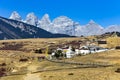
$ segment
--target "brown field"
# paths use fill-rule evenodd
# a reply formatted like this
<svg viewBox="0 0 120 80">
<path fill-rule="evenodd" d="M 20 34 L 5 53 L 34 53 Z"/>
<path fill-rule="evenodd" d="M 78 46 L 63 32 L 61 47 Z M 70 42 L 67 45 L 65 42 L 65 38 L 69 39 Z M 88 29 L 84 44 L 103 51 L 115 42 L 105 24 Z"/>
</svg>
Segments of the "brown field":
<svg viewBox="0 0 120 80">
<path fill-rule="evenodd" d="M 88 68 L 80 68 L 79 65 L 75 65 L 60 63 L 48 62 L 50 61 L 44 60 L 38 61 L 36 57 L 34 60 L 29 59 L 29 61 L 25 62 L 19 62 L 19 59 L 23 58 L 27 58 L 31 56 L 41 56 L 41 54 L 39 55 L 34 53 L 33 50 L 34 49 L 45 48 L 49 45 L 55 45 L 62 44 L 66 42 L 77 40 L 86 40 L 83 38 L 54 38 L 52 39 L 30 39 L 12 40 L 4 40 L 0 41 L 0 63 L 6 63 L 6 66 L 2 66 L 0 67 L 4 67 L 7 69 L 7 73 L 9 76 L 0 77 L 0 80 L 120 80 L 120 73 L 116 73 L 117 68 L 120 68 L 120 51 L 118 50 L 113 50 L 105 52 L 87 55 L 85 56 L 80 56 L 74 57 L 70 59 L 65 59 L 65 61 L 81 62 L 86 63 L 101 63 L 103 62 L 107 64 L 111 64 L 114 66 L 106 67 Z M 44 55 L 46 54 L 42 54 L 42 56 Z"/>
</svg>

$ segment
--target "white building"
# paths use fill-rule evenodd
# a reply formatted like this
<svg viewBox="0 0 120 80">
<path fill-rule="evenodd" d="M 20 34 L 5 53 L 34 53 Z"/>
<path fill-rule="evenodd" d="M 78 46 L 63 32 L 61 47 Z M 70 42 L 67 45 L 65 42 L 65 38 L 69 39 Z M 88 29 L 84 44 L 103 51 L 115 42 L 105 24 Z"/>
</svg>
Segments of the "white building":
<svg viewBox="0 0 120 80">
<path fill-rule="evenodd" d="M 72 47 L 70 45 L 66 52 L 66 57 L 69 58 L 73 57 L 75 54 L 75 53 L 76 52 L 72 51 Z"/>
<path fill-rule="evenodd" d="M 79 49 L 75 49 L 75 55 L 79 55 L 80 54 L 80 50 Z"/>
<path fill-rule="evenodd" d="M 68 49 L 66 48 L 57 48 L 57 50 L 61 50 L 63 54 L 66 54 L 66 58 L 71 58 L 76 55 L 80 55 L 78 54 L 83 55 L 87 55 L 87 54 L 100 52 L 107 51 L 109 49 L 99 47 L 97 46 L 83 46 L 79 49 L 75 49 L 75 50 L 74 52 L 71 46 L 70 45 Z M 53 56 L 55 55 L 55 52 L 54 52 L 50 55 Z"/>
<path fill-rule="evenodd" d="M 84 55 L 92 53 L 103 52 L 108 50 L 109 49 L 99 47 L 97 46 L 82 46 L 80 50 L 80 54 Z"/>
</svg>

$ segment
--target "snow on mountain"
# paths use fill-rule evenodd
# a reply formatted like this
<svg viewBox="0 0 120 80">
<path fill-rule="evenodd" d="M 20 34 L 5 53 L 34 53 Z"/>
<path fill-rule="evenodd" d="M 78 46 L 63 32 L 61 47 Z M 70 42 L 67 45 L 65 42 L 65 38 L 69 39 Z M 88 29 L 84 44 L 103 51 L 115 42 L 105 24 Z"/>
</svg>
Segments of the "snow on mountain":
<svg viewBox="0 0 120 80">
<path fill-rule="evenodd" d="M 18 21 L 5 18 L 0 16 L 0 40 L 7 39 L 18 39 L 33 38 L 49 38 L 64 37 L 70 37 L 70 36 L 62 34 L 53 34 L 47 31 L 40 28 L 36 27 L 32 25 L 27 24 L 21 21 Z"/>
<path fill-rule="evenodd" d="M 80 36 L 84 34 L 84 30 L 82 28 L 84 27 L 82 26 L 78 25 L 80 26 L 76 26 L 75 31 L 75 36 Z"/>
<path fill-rule="evenodd" d="M 38 19 L 33 12 L 31 13 L 30 13 L 26 16 L 26 20 L 24 21 L 28 24 L 32 24 L 31 25 L 37 26 L 38 22 Z"/>
<path fill-rule="evenodd" d="M 74 21 L 73 21 L 69 18 L 65 16 L 62 16 L 55 18 L 52 23 L 53 25 L 52 24 L 53 27 L 51 31 L 54 33 L 59 33 L 63 34 L 74 35 L 75 30 Z"/>
<path fill-rule="evenodd" d="M 40 19 L 37 26 L 45 30 L 50 31 L 50 27 L 51 21 L 48 14 L 46 14 L 42 17 L 41 21 Z"/>
<path fill-rule="evenodd" d="M 4 32 L 0 31 L 0 35 L 1 34 Z"/>
<path fill-rule="evenodd" d="M 96 24 L 92 19 L 87 25 L 79 26 L 76 27 L 75 32 L 76 32 L 75 36 L 79 36 L 84 35 L 85 36 L 92 35 L 96 35 L 101 34 L 103 29 L 100 25 Z"/>
<path fill-rule="evenodd" d="M 108 26 L 105 30 L 105 32 L 120 32 L 120 25 L 112 25 Z"/>
<path fill-rule="evenodd" d="M 89 23 L 85 25 L 81 25 L 77 22 L 75 22 L 71 19 L 66 16 L 62 16 L 55 18 L 52 22 L 50 19 L 48 14 L 45 14 L 40 20 L 36 17 L 34 13 L 30 13 L 26 16 L 26 20 L 23 21 L 21 18 L 21 16 L 15 11 L 11 14 L 10 19 L 26 22 L 25 23 L 36 26 L 52 33 L 56 33 L 65 34 L 73 36 L 79 36 L 83 35 L 84 36 L 95 35 L 99 35 L 107 32 L 111 32 L 116 31 L 120 32 L 120 25 L 112 25 L 104 29 L 103 27 L 92 20 L 91 19 Z M 21 28 L 23 27 L 21 24 Z M 17 25 L 14 26 L 18 27 Z M 13 23 L 12 25 L 14 25 Z"/>
<path fill-rule="evenodd" d="M 94 35 L 98 35 L 103 33 L 104 28 L 99 25 L 92 20 L 90 20 L 90 21 L 87 25 L 79 26 L 76 28 L 76 36 L 85 35 L 83 36 Z"/>
<path fill-rule="evenodd" d="M 9 19 L 18 20 L 16 21 L 21 21 L 21 16 L 19 15 L 20 14 L 15 11 L 14 10 L 9 18 Z"/>
</svg>

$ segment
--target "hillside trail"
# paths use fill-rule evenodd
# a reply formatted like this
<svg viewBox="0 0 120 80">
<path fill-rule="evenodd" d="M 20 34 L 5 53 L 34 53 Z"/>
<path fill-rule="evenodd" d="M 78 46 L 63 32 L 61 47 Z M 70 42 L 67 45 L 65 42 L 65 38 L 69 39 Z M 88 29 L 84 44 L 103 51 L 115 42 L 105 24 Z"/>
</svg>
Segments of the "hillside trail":
<svg viewBox="0 0 120 80">
<path fill-rule="evenodd" d="M 38 66 L 29 66 L 28 68 L 28 72 L 24 78 L 24 80 L 41 80 L 40 75 L 38 74 L 32 74 L 31 72 L 35 71 L 37 67 Z"/>
<path fill-rule="evenodd" d="M 28 73 L 24 78 L 24 80 L 41 80 L 40 76 L 38 74 L 34 74 Z"/>
</svg>

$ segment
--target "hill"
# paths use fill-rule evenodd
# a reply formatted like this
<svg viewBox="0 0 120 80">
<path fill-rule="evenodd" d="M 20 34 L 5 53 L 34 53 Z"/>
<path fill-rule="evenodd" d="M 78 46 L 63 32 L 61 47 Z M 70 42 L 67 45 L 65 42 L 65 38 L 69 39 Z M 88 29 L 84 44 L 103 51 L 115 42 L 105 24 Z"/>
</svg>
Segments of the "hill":
<svg viewBox="0 0 120 80">
<path fill-rule="evenodd" d="M 0 39 L 16 39 L 31 38 L 48 38 L 63 37 L 70 37 L 68 35 L 60 34 L 53 34 L 42 29 L 34 26 L 32 25 L 27 24 L 20 21 L 13 20 L 1 17 L 0 18 Z"/>
</svg>

